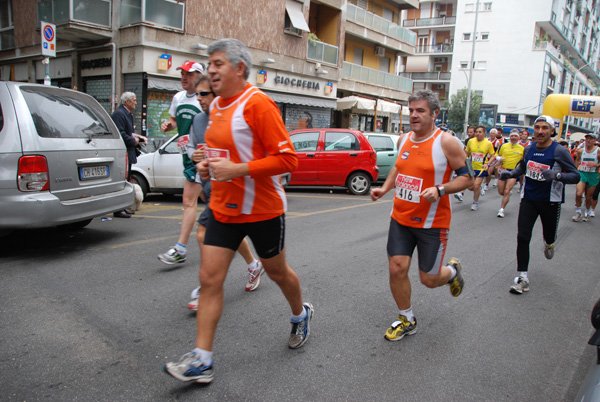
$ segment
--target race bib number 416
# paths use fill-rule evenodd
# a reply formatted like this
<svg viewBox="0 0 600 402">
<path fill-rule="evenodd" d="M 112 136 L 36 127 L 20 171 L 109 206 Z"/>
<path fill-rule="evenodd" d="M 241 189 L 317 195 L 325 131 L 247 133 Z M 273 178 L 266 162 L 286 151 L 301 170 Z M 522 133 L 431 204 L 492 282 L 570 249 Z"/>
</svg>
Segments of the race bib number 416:
<svg viewBox="0 0 600 402">
<path fill-rule="evenodd" d="M 396 197 L 402 200 L 414 203 L 420 203 L 420 195 L 422 188 L 423 183 L 423 179 L 400 174 L 399 173 L 395 181 L 396 189 Z"/>
<path fill-rule="evenodd" d="M 542 174 L 542 169 L 550 169 L 550 166 L 548 165 L 533 161 L 530 160 L 527 164 L 526 172 L 525 176 L 532 179 L 539 181 L 545 181 L 545 180 Z"/>
</svg>

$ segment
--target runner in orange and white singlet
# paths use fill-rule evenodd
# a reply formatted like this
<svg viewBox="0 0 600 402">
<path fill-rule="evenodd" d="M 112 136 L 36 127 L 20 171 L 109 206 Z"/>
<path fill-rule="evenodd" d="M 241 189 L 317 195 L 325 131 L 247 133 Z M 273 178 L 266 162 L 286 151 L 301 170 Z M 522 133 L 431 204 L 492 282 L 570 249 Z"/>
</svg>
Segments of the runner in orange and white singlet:
<svg viewBox="0 0 600 402">
<path fill-rule="evenodd" d="M 417 248 L 421 283 L 431 288 L 449 284 L 451 294 L 456 297 L 461 294 L 464 284 L 460 262 L 454 258 L 443 264 L 451 218 L 451 209 L 448 194 L 456 193 L 468 187 L 473 181 L 466 165 L 465 154 L 461 144 L 450 134 L 435 127 L 435 120 L 440 110 L 439 100 L 431 90 L 417 91 L 409 97 L 410 124 L 413 130 L 402 138 L 396 163 L 382 186 L 371 190 L 371 197 L 374 202 L 394 188 L 394 204 L 389 228 L 387 250 L 389 261 L 390 287 L 400 315 L 385 332 L 385 339 L 396 342 L 407 335 L 416 334 L 417 324 L 411 305 L 411 286 L 408 274 L 413 252 Z M 451 180 L 452 170 L 456 171 L 457 177 Z"/>
<path fill-rule="evenodd" d="M 208 383 L 213 380 L 213 345 L 216 329 L 223 310 L 224 294 L 223 285 L 231 262 L 241 242 L 246 236 L 250 238 L 268 276 L 279 286 L 291 309 L 291 332 L 288 339 L 288 347 L 294 349 L 302 347 L 309 338 L 311 321 L 314 309 L 311 304 L 303 301 L 299 278 L 286 261 L 284 245 L 286 198 L 279 181 L 279 174 L 294 171 L 297 167 L 297 157 L 276 105 L 270 98 L 247 82 L 252 62 L 248 48 L 240 40 L 228 38 L 215 41 L 208 47 L 209 63 L 208 72 L 213 90 L 218 96 L 211 105 L 207 130 L 205 136 L 208 157 L 196 165 L 202 180 L 211 179 L 212 189 L 209 207 L 212 212 L 208 219 L 201 258 L 200 287 L 198 304 L 195 348 L 178 361 L 165 364 L 164 370 L 179 381 Z"/>
</svg>

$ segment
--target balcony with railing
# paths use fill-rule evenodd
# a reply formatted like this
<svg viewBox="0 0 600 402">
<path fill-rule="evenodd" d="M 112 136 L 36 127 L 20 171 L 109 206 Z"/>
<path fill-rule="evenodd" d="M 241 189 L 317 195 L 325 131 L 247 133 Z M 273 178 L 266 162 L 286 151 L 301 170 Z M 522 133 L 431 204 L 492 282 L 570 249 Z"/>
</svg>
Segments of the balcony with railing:
<svg viewBox="0 0 600 402">
<path fill-rule="evenodd" d="M 408 72 L 400 73 L 400 76 L 410 79 L 414 81 L 431 81 L 429 82 L 441 81 L 445 82 L 450 81 L 451 77 L 451 72 L 442 71 L 438 72 L 434 71 L 435 72 Z"/>
<path fill-rule="evenodd" d="M 533 50 L 544 51 L 546 51 L 553 55 L 555 58 L 559 58 L 560 53 L 557 48 L 553 46 L 551 42 L 547 41 L 540 40 L 536 40 L 533 46 Z"/>
<path fill-rule="evenodd" d="M 327 63 L 333 65 L 337 67 L 338 63 L 338 54 L 339 48 L 335 46 L 323 42 L 317 41 L 310 41 L 310 39 L 308 43 L 307 54 L 307 59 L 320 62 Z"/>
<path fill-rule="evenodd" d="M 420 45 L 416 47 L 416 53 L 436 53 L 434 54 L 443 53 L 452 53 L 453 51 L 453 45 L 451 44 L 437 44 L 435 45 Z"/>
<path fill-rule="evenodd" d="M 456 25 L 456 16 L 444 16 L 442 17 L 431 18 L 409 19 L 403 21 L 403 27 L 424 27 L 439 26 Z"/>
<path fill-rule="evenodd" d="M 111 11 L 112 2 L 109 0 L 38 0 L 37 5 L 38 27 L 40 21 L 46 21 L 57 25 L 57 36 L 63 39 L 77 42 L 110 38 L 112 36 Z"/>
<path fill-rule="evenodd" d="M 111 27 L 111 0 L 38 0 L 38 16 L 40 20 L 53 23 L 57 25 L 63 24 L 72 21 L 77 21 L 105 27 Z"/>
<path fill-rule="evenodd" d="M 375 14 L 369 12 L 361 8 L 351 4 L 347 4 L 347 9 L 346 18 L 347 20 L 366 27 L 390 37 L 413 46 L 416 44 L 416 34 L 413 32 Z"/>
<path fill-rule="evenodd" d="M 347 62 L 343 62 L 343 70 L 342 75 L 344 78 L 348 78 L 390 88 L 396 90 L 406 92 L 412 92 L 412 81 L 408 78 L 388 73 Z"/>
</svg>

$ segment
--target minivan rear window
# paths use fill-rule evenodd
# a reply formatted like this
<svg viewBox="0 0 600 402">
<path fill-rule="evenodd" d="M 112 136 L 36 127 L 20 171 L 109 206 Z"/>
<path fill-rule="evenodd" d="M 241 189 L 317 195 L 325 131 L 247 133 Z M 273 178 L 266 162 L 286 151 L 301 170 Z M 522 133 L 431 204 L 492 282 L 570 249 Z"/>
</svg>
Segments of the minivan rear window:
<svg viewBox="0 0 600 402">
<path fill-rule="evenodd" d="M 100 106 L 93 103 L 93 99 L 76 93 L 57 89 L 51 87 L 45 88 L 33 88 L 21 87 L 21 91 L 27 104 L 39 136 L 51 138 L 119 138 L 119 133 L 111 128 L 109 117 Z"/>
</svg>

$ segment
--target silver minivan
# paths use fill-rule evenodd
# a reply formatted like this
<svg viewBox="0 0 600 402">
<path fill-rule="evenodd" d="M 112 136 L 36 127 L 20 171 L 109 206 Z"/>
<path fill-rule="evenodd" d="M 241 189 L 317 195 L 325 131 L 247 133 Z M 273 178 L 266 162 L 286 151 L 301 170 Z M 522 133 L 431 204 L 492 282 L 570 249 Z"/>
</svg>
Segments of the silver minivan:
<svg viewBox="0 0 600 402">
<path fill-rule="evenodd" d="M 50 227 L 64 225 L 75 227 L 85 227 L 95 217 L 127 208 L 134 202 L 133 185 L 125 180 L 128 165 L 125 145 L 119 132 L 107 112 L 89 95 L 71 90 L 35 84 L 0 81 L 0 206 L 0 231 L 15 229 Z"/>
</svg>

